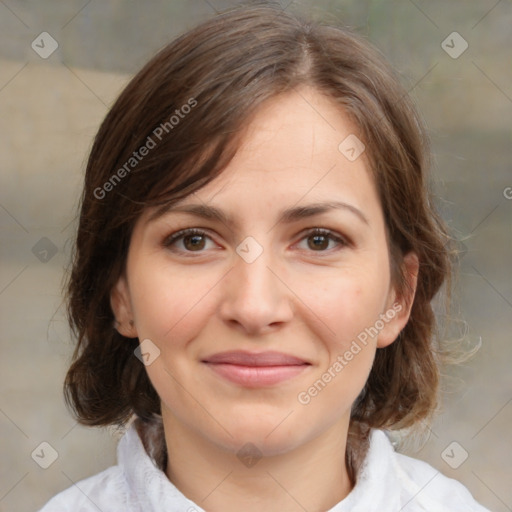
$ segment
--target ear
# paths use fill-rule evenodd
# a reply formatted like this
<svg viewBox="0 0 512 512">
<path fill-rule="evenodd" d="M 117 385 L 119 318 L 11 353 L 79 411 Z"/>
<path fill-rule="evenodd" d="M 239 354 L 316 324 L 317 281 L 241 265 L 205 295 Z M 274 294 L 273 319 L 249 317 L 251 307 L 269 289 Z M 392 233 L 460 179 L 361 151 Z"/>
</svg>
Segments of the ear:
<svg viewBox="0 0 512 512">
<path fill-rule="evenodd" d="M 384 323 L 384 328 L 379 332 L 377 343 L 377 348 L 384 348 L 394 342 L 409 320 L 417 286 L 417 280 L 419 268 L 419 260 L 417 256 L 414 252 L 409 252 L 405 256 L 402 262 L 405 280 L 405 288 L 401 294 L 398 294 L 394 286 L 390 291 L 386 310 L 381 316 Z"/>
<path fill-rule="evenodd" d="M 111 291 L 110 298 L 110 304 L 116 320 L 115 327 L 120 334 L 129 338 L 134 338 L 138 337 L 137 331 L 134 323 L 129 291 L 128 284 L 125 277 L 121 276 Z"/>
</svg>

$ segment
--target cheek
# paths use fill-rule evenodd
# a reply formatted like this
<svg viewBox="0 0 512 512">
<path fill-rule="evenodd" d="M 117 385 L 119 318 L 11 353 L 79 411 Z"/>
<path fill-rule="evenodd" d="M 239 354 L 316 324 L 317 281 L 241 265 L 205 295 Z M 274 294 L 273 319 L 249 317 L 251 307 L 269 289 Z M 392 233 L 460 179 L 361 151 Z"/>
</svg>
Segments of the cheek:
<svg viewBox="0 0 512 512">
<path fill-rule="evenodd" d="M 131 275 L 134 276 L 130 285 L 134 299 L 133 304 L 139 340 L 149 339 L 159 348 L 159 356 L 146 369 L 151 382 L 164 403 L 184 419 L 190 415 L 201 417 L 201 410 L 193 411 L 197 404 L 191 402 L 187 389 L 201 386 L 194 371 L 195 345 L 189 341 L 197 339 L 214 313 L 213 294 L 209 292 L 218 280 L 210 273 L 174 271 L 170 265 L 153 261 L 148 265 L 133 266 Z"/>
<path fill-rule="evenodd" d="M 315 331 L 316 337 L 322 340 L 322 345 L 325 350 L 324 355 L 319 362 L 320 366 L 316 375 L 309 383 L 307 387 L 302 388 L 297 396 L 297 401 L 308 409 L 308 418 L 323 417 L 326 423 L 334 423 L 339 417 L 340 411 L 349 411 L 365 384 L 372 366 L 376 350 L 376 339 L 371 329 L 375 324 L 384 306 L 386 297 L 386 278 L 376 282 L 375 275 L 369 273 L 363 274 L 355 271 L 342 273 L 339 277 L 330 279 L 309 296 L 315 315 L 322 320 L 316 323 L 317 327 L 311 328 L 315 322 L 311 320 L 310 329 Z"/>
<path fill-rule="evenodd" d="M 389 281 L 388 275 L 384 270 L 380 273 L 367 268 L 348 268 L 332 271 L 324 276 L 316 276 L 301 283 L 298 294 L 328 329 L 333 348 L 341 350 L 364 329 L 374 324 L 385 306 Z"/>
<path fill-rule="evenodd" d="M 211 273 L 189 272 L 175 272 L 167 265 L 152 264 L 133 268 L 132 273 L 135 277 L 131 285 L 136 324 L 139 332 L 139 338 L 143 337 L 154 338 L 158 345 L 166 346 L 170 339 L 178 341 L 183 338 L 183 332 L 200 331 L 202 324 L 201 319 L 209 316 L 207 310 L 213 309 L 209 306 L 208 293 L 215 287 L 216 281 Z"/>
</svg>

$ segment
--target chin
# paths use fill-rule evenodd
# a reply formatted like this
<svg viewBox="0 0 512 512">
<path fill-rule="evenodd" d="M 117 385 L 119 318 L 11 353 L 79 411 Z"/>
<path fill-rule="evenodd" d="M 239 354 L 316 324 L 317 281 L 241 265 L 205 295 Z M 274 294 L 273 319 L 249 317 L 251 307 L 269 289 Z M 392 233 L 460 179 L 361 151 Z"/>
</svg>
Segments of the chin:
<svg viewBox="0 0 512 512">
<path fill-rule="evenodd" d="M 277 455 L 285 453 L 291 450 L 300 444 L 300 440 L 291 435 L 294 432 L 300 431 L 299 425 L 293 427 L 290 423 L 285 427 L 280 424 L 287 415 L 283 413 L 278 419 L 273 416 L 266 418 L 245 415 L 245 421 L 240 421 L 235 424 L 225 425 L 232 437 L 228 435 L 224 436 L 221 443 L 225 449 L 237 453 L 243 447 L 248 444 L 254 445 L 260 450 L 262 455 L 269 456 Z"/>
<path fill-rule="evenodd" d="M 290 452 L 300 444 L 300 440 L 295 440 L 289 436 L 275 435 L 267 437 L 267 433 L 253 431 L 253 432 L 242 431 L 233 435 L 233 438 L 223 439 L 220 445 L 223 449 L 234 454 L 239 457 L 246 455 L 255 454 L 259 457 L 269 457 L 281 455 Z"/>
</svg>

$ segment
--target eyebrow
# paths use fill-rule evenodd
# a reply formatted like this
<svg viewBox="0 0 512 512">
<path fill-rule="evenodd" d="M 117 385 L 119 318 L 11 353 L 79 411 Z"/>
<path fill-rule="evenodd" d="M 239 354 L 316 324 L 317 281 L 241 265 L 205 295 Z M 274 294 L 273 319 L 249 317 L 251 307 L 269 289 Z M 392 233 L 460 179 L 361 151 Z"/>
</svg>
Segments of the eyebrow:
<svg viewBox="0 0 512 512">
<path fill-rule="evenodd" d="M 364 213 L 359 209 L 351 204 L 339 201 L 329 201 L 327 202 L 315 203 L 302 206 L 295 206 L 281 211 L 278 217 L 277 223 L 289 224 L 307 218 L 334 210 L 344 210 L 350 212 L 366 225 L 370 224 L 368 219 Z M 226 225 L 231 226 L 235 224 L 233 219 L 219 208 L 205 204 L 186 204 L 182 205 L 180 203 L 173 205 L 165 205 L 151 215 L 148 222 L 150 222 L 170 213 L 180 212 L 187 213 L 206 219 L 219 221 Z"/>
</svg>

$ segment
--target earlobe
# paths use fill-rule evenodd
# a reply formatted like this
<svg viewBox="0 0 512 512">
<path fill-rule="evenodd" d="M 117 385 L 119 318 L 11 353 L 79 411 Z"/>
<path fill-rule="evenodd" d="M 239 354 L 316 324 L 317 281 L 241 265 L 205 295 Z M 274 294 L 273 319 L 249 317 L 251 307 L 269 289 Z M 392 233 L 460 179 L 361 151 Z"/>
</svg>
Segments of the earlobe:
<svg viewBox="0 0 512 512">
<path fill-rule="evenodd" d="M 128 285 L 124 276 L 121 276 L 111 291 L 110 298 L 110 303 L 115 319 L 114 327 L 120 334 L 126 337 L 133 338 L 138 337 L 137 331 L 134 324 L 129 292 Z"/>
<path fill-rule="evenodd" d="M 378 336 L 377 345 L 378 348 L 383 348 L 394 342 L 409 320 L 417 286 L 417 282 L 419 267 L 419 260 L 417 256 L 414 252 L 409 252 L 404 256 L 403 263 L 403 268 L 405 280 L 405 288 L 399 295 L 394 289 L 390 295 L 390 300 L 388 304 L 388 308 L 384 314 L 388 321 Z"/>
</svg>

